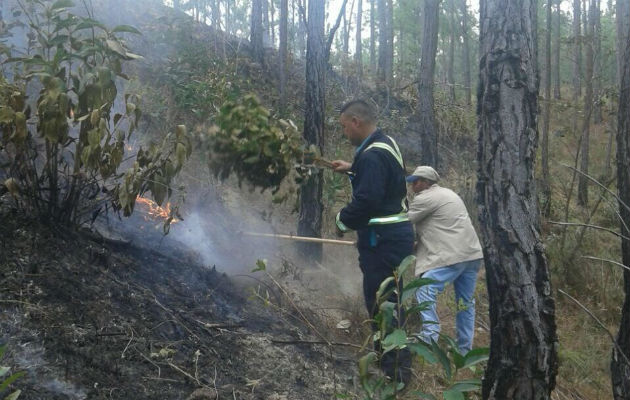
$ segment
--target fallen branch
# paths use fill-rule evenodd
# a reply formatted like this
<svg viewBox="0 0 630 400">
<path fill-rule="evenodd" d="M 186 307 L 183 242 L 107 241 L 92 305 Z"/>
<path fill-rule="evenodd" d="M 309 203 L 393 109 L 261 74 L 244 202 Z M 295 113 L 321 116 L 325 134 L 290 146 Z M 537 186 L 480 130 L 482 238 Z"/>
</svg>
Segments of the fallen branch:
<svg viewBox="0 0 630 400">
<path fill-rule="evenodd" d="M 294 344 L 296 345 L 303 344 L 315 345 L 319 344 L 323 345 L 342 346 L 351 347 L 359 349 L 363 349 L 363 347 L 352 343 L 340 342 L 315 341 L 293 340 L 288 341 L 278 340 L 271 340 L 272 343 L 279 344 L 288 344 L 286 345 Z"/>
</svg>

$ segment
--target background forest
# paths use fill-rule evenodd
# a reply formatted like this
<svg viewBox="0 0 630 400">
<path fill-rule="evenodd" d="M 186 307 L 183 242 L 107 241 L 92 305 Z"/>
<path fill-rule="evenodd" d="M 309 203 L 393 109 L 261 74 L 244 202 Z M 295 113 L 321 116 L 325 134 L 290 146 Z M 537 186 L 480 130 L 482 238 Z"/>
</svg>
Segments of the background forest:
<svg viewBox="0 0 630 400">
<path fill-rule="evenodd" d="M 348 179 L 325 168 L 294 168 L 305 148 L 324 159 L 349 159 L 354 152 L 337 125 L 338 108 L 349 99 L 362 98 L 372 102 L 379 112 L 379 124 L 399 142 L 408 169 L 421 164 L 435 165 L 445 183 L 463 198 L 479 232 L 491 236 L 481 222 L 489 206 L 481 200 L 489 178 L 480 159 L 484 158 L 483 113 L 488 53 L 484 52 L 480 11 L 491 12 L 502 1 L 432 0 L 197 0 L 152 1 L 94 0 L 43 2 L 23 0 L 2 2 L 0 20 L 3 110 L 13 108 L 13 114 L 0 113 L 3 131 L 0 197 L 4 205 L 46 216 L 47 224 L 95 227 L 107 213 L 131 214 L 140 209 L 136 197 L 150 194 L 159 206 L 168 203 L 167 224 L 158 226 L 201 254 L 202 262 L 234 274 L 226 265 L 242 264 L 236 272 L 250 271 L 251 262 L 235 251 L 227 232 L 256 230 L 332 238 L 335 214 L 350 198 Z M 535 134 L 527 145 L 536 150 L 532 183 L 537 209 L 522 218 L 538 222 L 547 261 L 529 267 L 532 276 L 549 272 L 552 292 L 540 296 L 555 298 L 557 377 L 551 378 L 552 399 L 623 399 L 630 395 L 618 388 L 628 381 L 629 366 L 618 360 L 621 378 L 611 368 L 611 353 L 629 352 L 627 317 L 630 275 L 620 244 L 628 234 L 628 213 L 621 205 L 618 140 L 624 65 L 630 27 L 630 2 L 626 0 L 556 0 L 518 3 L 531 12 L 523 17 L 538 71 L 524 80 L 534 87 Z M 77 94 L 68 96 L 74 125 L 62 127 L 78 139 L 57 138 L 54 147 L 38 146 L 52 162 L 29 170 L 8 154 L 29 120 L 10 93 L 22 92 L 21 108 L 41 95 L 36 106 L 63 103 L 53 77 L 70 76 L 76 70 L 78 80 L 68 84 Z M 357 308 L 356 282 L 350 284 L 355 255 L 350 251 L 306 244 L 293 254 L 265 273 L 296 277 L 318 268 L 332 272 L 344 296 L 332 295 L 345 311 L 319 316 L 323 321 L 352 320 L 353 328 L 338 333 L 347 341 L 360 342 L 368 331 Z M 69 9 L 84 19 L 86 31 L 104 29 L 106 40 L 85 39 L 85 65 L 65 65 L 50 50 L 69 40 L 45 31 L 47 42 L 32 34 L 23 19 L 38 3 L 50 8 L 50 26 Z M 477 287 L 478 347 L 490 346 L 492 288 L 481 278 Z M 416 366 L 417 390 L 438 396 L 454 382 L 449 374 L 423 363 Z M 26 200 L 24 182 L 42 182 L 49 188 L 63 181 L 70 194 L 29 191 L 37 200 Z M 47 52 L 53 70 L 45 80 L 36 54 Z M 449 303 L 445 294 L 441 307 L 445 320 L 452 319 L 458 305 Z M 275 258 L 279 247 L 261 246 L 256 258 Z M 319 295 L 295 292 L 301 306 L 308 307 Z M 47 128 L 28 124 L 48 140 L 60 125 Z M 71 159 L 60 179 L 54 170 L 64 157 Z M 253 297 L 282 307 L 281 301 L 258 292 Z M 484 370 L 462 371 L 464 378 L 480 378 Z M 87 168 L 85 181 L 72 168 L 81 163 Z M 230 133 L 236 129 L 250 140 L 234 141 Z M 359 399 L 357 392 L 341 391 L 334 394 Z M 528 173 L 524 160 L 512 174 Z M 108 71 L 98 69 L 95 60 L 102 60 Z M 481 393 L 469 392 L 466 398 L 481 398 Z M 67 109 L 54 117 L 66 121 Z M 19 167 L 31 172 L 16 177 Z M 412 391 L 399 398 L 418 398 Z M 198 218 L 200 232 L 190 228 Z M 41 174 L 41 180 L 31 178 L 29 173 Z M 553 365 L 543 372 L 554 375 Z"/>
</svg>

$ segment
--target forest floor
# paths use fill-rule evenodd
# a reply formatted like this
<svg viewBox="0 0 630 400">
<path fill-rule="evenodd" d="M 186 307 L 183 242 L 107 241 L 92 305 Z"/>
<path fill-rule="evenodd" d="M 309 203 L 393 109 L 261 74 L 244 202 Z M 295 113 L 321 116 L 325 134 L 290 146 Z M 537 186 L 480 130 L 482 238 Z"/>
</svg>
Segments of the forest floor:
<svg viewBox="0 0 630 400">
<path fill-rule="evenodd" d="M 173 248 L 160 252 L 120 240 L 106 240 L 91 233 L 75 234 L 44 226 L 4 208 L 0 220 L 0 306 L 0 340 L 9 347 L 1 363 L 29 373 L 16 384 L 23 392 L 22 399 L 322 399 L 352 391 L 356 365 L 353 353 L 343 346 L 327 346 L 305 343 L 320 340 L 300 315 L 308 316 L 309 322 L 324 330 L 326 324 L 307 309 L 274 309 L 253 296 L 247 297 L 248 290 L 223 274 L 200 263 L 194 254 Z"/>
</svg>

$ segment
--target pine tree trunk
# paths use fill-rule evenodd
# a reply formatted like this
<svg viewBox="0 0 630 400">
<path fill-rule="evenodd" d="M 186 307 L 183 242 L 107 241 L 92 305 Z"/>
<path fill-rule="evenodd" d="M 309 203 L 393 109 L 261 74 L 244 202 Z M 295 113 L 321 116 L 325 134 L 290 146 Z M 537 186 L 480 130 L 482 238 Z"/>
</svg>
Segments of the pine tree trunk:
<svg viewBox="0 0 630 400">
<path fill-rule="evenodd" d="M 386 65 L 386 80 L 388 84 L 392 81 L 393 77 L 394 49 L 394 38 L 393 31 L 394 33 L 393 14 L 393 0 L 387 0 L 387 42 Z"/>
<path fill-rule="evenodd" d="M 618 114 L 617 147 L 617 163 L 619 207 L 621 217 L 625 223 L 621 222 L 621 234 L 626 237 L 630 236 L 628 225 L 630 225 L 630 169 L 630 42 L 626 41 L 620 73 L 621 85 Z M 625 297 L 619 329 L 616 340 L 616 346 L 613 347 L 611 365 L 611 377 L 614 400 L 630 400 L 630 366 L 628 362 L 630 358 L 630 271 L 624 268 L 624 289 Z M 622 263 L 630 267 L 630 240 L 622 238 Z M 625 29 L 627 39 L 630 35 L 627 20 L 620 19 L 616 23 L 626 25 L 618 29 Z M 625 15 L 619 12 L 618 16 Z"/>
<path fill-rule="evenodd" d="M 377 77 L 377 81 L 382 84 L 386 82 L 387 76 L 387 57 L 388 53 L 387 49 L 388 41 L 388 30 L 387 25 L 388 21 L 387 14 L 387 0 L 378 0 L 378 19 L 379 37 L 378 54 Z"/>
<path fill-rule="evenodd" d="M 308 144 L 317 146 L 323 155 L 324 131 L 325 91 L 325 76 L 326 60 L 324 30 L 325 0 L 308 0 L 308 13 L 306 63 L 305 115 L 303 136 Z M 321 172 L 311 175 L 302 187 L 300 199 L 300 212 L 298 224 L 298 234 L 304 236 L 321 237 L 322 218 L 323 206 L 322 201 L 323 173 Z M 322 254 L 322 244 L 302 243 L 301 248 L 303 252 L 317 260 L 321 260 Z"/>
<path fill-rule="evenodd" d="M 252 51 L 254 59 L 264 65 L 263 31 L 263 15 L 262 0 L 253 0 L 252 6 L 250 39 L 252 47 Z"/>
<path fill-rule="evenodd" d="M 463 51 L 464 65 L 464 77 L 465 93 L 466 105 L 470 106 L 472 103 L 472 86 L 470 60 L 470 51 L 468 27 L 468 10 L 466 0 L 461 0 L 462 22 Z"/>
<path fill-rule="evenodd" d="M 602 121 L 602 111 L 600 99 L 601 93 L 601 84 L 602 80 L 601 71 L 601 29 L 600 0 L 594 0 L 594 11 L 592 27 L 593 65 L 593 122 L 599 125 Z"/>
<path fill-rule="evenodd" d="M 376 23 L 375 18 L 376 20 L 376 14 L 375 5 L 377 0 L 370 0 L 370 68 L 373 75 L 376 70 Z"/>
<path fill-rule="evenodd" d="M 550 212 L 551 196 L 551 192 L 549 178 L 549 139 L 551 87 L 551 39 L 552 17 L 552 8 L 551 1 L 547 0 L 546 9 L 545 53 L 544 68 L 544 80 L 545 100 L 543 118 L 543 127 L 541 147 L 542 175 L 543 208 L 542 213 L 546 218 Z"/>
<path fill-rule="evenodd" d="M 623 57 L 625 53 L 625 44 L 628 43 L 629 37 L 628 32 L 630 28 L 630 2 L 628 1 L 616 0 L 616 24 L 617 40 L 616 44 L 617 52 L 617 80 L 618 84 L 621 84 L 621 80 L 623 68 Z"/>
<path fill-rule="evenodd" d="M 457 35 L 456 32 L 457 32 L 455 18 L 455 13 L 454 9 L 455 7 L 454 0 L 449 0 L 447 5 L 448 9 L 449 22 L 450 32 L 449 43 L 448 62 L 447 75 L 449 99 L 450 103 L 454 104 L 456 100 L 454 77 L 455 49 L 455 44 Z"/>
<path fill-rule="evenodd" d="M 581 85 L 581 78 L 582 72 L 581 68 L 582 62 L 582 49 L 581 44 L 582 40 L 581 33 L 581 9 L 580 0 L 573 0 L 573 32 L 574 46 L 573 75 L 574 95 L 573 97 L 574 105 L 577 109 L 577 103 L 582 92 Z"/>
<path fill-rule="evenodd" d="M 554 81 L 554 99 L 558 100 L 561 99 L 561 91 L 560 68 L 560 61 L 561 39 L 561 23 L 560 4 L 562 0 L 557 0 L 556 6 L 555 19 L 555 25 L 554 23 L 555 30 L 554 34 L 555 38 L 554 55 L 553 69 Z"/>
<path fill-rule="evenodd" d="M 438 139 L 438 133 L 435 119 L 434 102 L 434 84 L 435 62 L 437 47 L 439 23 L 439 0 L 426 0 L 423 15 L 423 36 L 421 54 L 420 70 L 418 88 L 418 102 L 416 113 L 411 122 L 412 131 L 419 133 L 421 150 L 421 163 L 424 165 L 429 165 L 437 168 L 438 160 L 438 151 L 437 147 Z"/>
<path fill-rule="evenodd" d="M 358 4 L 356 22 L 356 35 L 355 40 L 356 44 L 355 53 L 355 63 L 357 75 L 358 79 L 360 80 L 363 73 L 362 62 L 362 37 L 361 33 L 362 29 L 362 20 L 363 4 L 362 0 L 358 0 Z"/>
<path fill-rule="evenodd" d="M 288 0 L 280 0 L 280 9 L 279 32 L 279 64 L 280 68 L 279 85 L 280 111 L 283 116 L 286 111 L 287 100 L 286 95 L 287 71 L 288 37 L 287 33 L 288 23 Z"/>
<path fill-rule="evenodd" d="M 580 171 L 583 173 L 578 176 L 578 204 L 584 206 L 588 206 L 588 191 L 589 179 L 583 174 L 588 174 L 589 170 L 590 130 L 590 123 L 593 112 L 593 67 L 594 61 L 593 40 L 595 9 L 594 0 L 590 0 L 591 2 L 589 7 L 587 29 L 585 37 L 586 55 L 585 86 L 584 115 L 582 130 L 580 157 Z"/>
<path fill-rule="evenodd" d="M 536 36 L 536 22 L 537 2 L 533 0 L 481 0 L 480 5 L 480 84 L 478 102 L 479 139 L 478 150 L 478 181 L 477 188 L 481 227 L 484 238 L 484 250 L 491 325 L 490 356 L 482 386 L 482 399 L 503 400 L 545 400 L 551 398 L 558 366 L 554 300 L 551 294 L 550 276 L 539 231 L 539 222 L 534 173 L 537 137 L 536 115 L 538 90 Z"/>
</svg>

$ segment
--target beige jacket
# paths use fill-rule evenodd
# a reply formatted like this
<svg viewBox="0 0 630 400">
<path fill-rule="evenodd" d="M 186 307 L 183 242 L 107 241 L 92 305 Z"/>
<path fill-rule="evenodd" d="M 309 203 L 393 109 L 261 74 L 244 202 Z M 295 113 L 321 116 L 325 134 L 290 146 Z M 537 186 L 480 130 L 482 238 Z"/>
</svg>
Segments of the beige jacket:
<svg viewBox="0 0 630 400">
<path fill-rule="evenodd" d="M 428 270 L 461 262 L 474 260 L 483 258 L 481 246 L 465 206 L 460 197 L 453 191 L 435 184 L 429 188 L 417 194 L 411 202 L 408 213 L 409 219 L 414 224 L 418 242 L 416 254 L 416 275 L 420 275 Z"/>
</svg>

